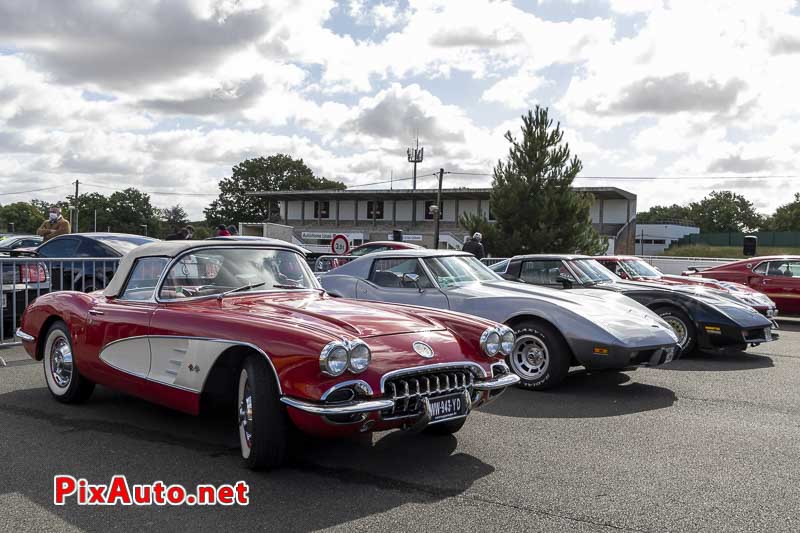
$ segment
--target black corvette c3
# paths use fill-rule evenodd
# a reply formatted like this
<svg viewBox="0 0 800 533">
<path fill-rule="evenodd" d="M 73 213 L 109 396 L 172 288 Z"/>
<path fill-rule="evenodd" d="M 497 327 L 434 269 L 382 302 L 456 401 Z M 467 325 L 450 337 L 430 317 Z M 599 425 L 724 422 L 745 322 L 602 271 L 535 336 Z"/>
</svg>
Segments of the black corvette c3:
<svg viewBox="0 0 800 533">
<path fill-rule="evenodd" d="M 750 307 L 736 302 L 715 291 L 696 286 L 657 287 L 644 283 L 623 280 L 589 256 L 561 254 L 516 256 L 490 267 L 508 280 L 560 289 L 587 288 L 611 291 L 622 293 L 659 314 L 674 330 L 679 339 L 682 355 L 688 355 L 696 349 L 707 351 L 738 351 L 777 339 L 777 335 L 773 331 L 775 324 Z"/>
</svg>

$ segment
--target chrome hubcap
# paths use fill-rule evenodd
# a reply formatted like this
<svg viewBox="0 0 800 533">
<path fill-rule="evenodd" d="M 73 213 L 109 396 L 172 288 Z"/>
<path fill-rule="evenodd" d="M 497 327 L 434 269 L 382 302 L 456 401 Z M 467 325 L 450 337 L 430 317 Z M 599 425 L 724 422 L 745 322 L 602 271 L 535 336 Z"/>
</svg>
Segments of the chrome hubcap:
<svg viewBox="0 0 800 533">
<path fill-rule="evenodd" d="M 52 344 L 50 355 L 50 372 L 53 379 L 57 386 L 61 388 L 65 388 L 69 385 L 72 376 L 73 366 L 71 348 L 66 338 L 60 337 Z"/>
<path fill-rule="evenodd" d="M 667 324 L 671 327 L 678 338 L 678 342 L 681 347 L 685 346 L 688 338 L 688 329 L 683 321 L 673 316 L 667 316 L 663 317 Z"/>
<path fill-rule="evenodd" d="M 510 358 L 511 367 L 517 374 L 526 379 L 536 379 L 545 374 L 549 365 L 549 352 L 544 342 L 540 339 L 532 335 L 523 335 L 517 339 L 513 353 Z"/>
<path fill-rule="evenodd" d="M 239 407 L 238 416 L 240 431 L 244 438 L 246 444 L 248 448 L 252 447 L 253 416 L 252 397 L 248 379 L 245 383 L 239 399 Z"/>
</svg>

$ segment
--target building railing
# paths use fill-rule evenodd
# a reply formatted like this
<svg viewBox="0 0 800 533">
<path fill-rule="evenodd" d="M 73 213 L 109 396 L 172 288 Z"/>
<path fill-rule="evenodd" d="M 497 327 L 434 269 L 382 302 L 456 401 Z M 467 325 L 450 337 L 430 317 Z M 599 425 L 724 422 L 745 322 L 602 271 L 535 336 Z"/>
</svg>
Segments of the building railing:
<svg viewBox="0 0 800 533">
<path fill-rule="evenodd" d="M 88 292 L 105 288 L 117 270 L 119 258 L 46 258 L 0 256 L 0 334 L 0 348 L 18 345 L 19 341 L 13 337 L 25 308 L 41 295 L 58 290 L 72 290 Z"/>
</svg>

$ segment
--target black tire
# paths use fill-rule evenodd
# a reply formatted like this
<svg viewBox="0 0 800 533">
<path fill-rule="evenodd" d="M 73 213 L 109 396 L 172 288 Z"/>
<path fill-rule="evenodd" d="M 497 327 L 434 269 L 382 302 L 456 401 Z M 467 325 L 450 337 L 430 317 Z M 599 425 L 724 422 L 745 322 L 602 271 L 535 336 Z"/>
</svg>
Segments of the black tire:
<svg viewBox="0 0 800 533">
<path fill-rule="evenodd" d="M 290 432 L 290 422 L 284 405 L 280 402 L 277 385 L 275 379 L 262 356 L 253 354 L 246 357 L 242 364 L 236 381 L 238 422 L 237 428 L 242 456 L 246 466 L 254 470 L 275 468 L 285 463 Z M 249 404 L 250 408 L 246 409 L 248 393 L 250 399 Z"/>
<path fill-rule="evenodd" d="M 564 379 L 569 371 L 572 355 L 569 347 L 559 332 L 551 325 L 537 321 L 527 321 L 516 325 L 515 330 L 517 340 L 512 354 L 506 358 L 508 365 L 521 379 L 517 386 L 532 390 L 545 390 L 559 385 Z"/>
<path fill-rule="evenodd" d="M 70 334 L 66 324 L 60 320 L 53 323 L 46 334 L 43 350 L 43 368 L 48 389 L 53 397 L 60 402 L 74 404 L 85 402 L 92 394 L 95 384 L 81 375 L 73 356 Z"/>
<path fill-rule="evenodd" d="M 428 426 L 422 431 L 427 434 L 440 436 L 456 434 L 464 425 L 466 421 L 466 417 L 464 417 L 459 419 L 442 422 Z"/>
<path fill-rule="evenodd" d="M 691 355 L 695 350 L 697 339 L 697 335 L 696 328 L 691 318 L 684 312 L 676 308 L 670 307 L 655 308 L 655 312 L 671 326 L 679 338 L 680 350 L 679 357 L 686 357 Z"/>
</svg>

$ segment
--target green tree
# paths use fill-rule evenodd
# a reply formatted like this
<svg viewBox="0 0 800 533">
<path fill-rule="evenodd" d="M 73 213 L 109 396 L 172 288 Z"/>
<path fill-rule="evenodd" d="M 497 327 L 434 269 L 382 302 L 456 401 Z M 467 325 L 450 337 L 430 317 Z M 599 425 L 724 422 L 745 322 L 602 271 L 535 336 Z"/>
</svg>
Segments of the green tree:
<svg viewBox="0 0 800 533">
<path fill-rule="evenodd" d="M 189 223 L 188 216 L 186 212 L 180 204 L 175 205 L 161 210 L 161 214 L 164 221 L 165 232 L 171 232 L 185 226 Z"/>
<path fill-rule="evenodd" d="M 522 118 L 521 137 L 519 141 L 508 131 L 504 137 L 511 145 L 506 162 L 499 161 L 494 170 L 493 188 L 490 199 L 498 231 L 497 250 L 488 250 L 496 255 L 513 255 L 519 253 L 551 252 L 596 254 L 606 250 L 607 242 L 593 229 L 590 214 L 593 196 L 575 191 L 572 187 L 573 181 L 583 167 L 577 156 L 571 157 L 569 146 L 564 142 L 560 122 L 554 126 L 547 109 L 538 107 Z"/>
<path fill-rule="evenodd" d="M 674 204 L 670 206 L 657 206 L 651 207 L 647 212 L 641 212 L 637 214 L 637 223 L 649 224 L 666 221 L 684 221 L 694 223 L 692 210 L 689 206 L 685 206 Z"/>
<path fill-rule="evenodd" d="M 279 208 L 277 202 L 271 202 L 264 198 L 247 196 L 247 192 L 262 191 L 344 189 L 345 185 L 340 182 L 316 177 L 302 159 L 295 159 L 283 153 L 271 156 L 245 160 L 232 168 L 232 176 L 222 179 L 219 184 L 220 194 L 204 211 L 208 225 L 212 227 L 218 224 L 235 224 L 239 222 L 279 221 Z"/>
<path fill-rule="evenodd" d="M 713 191 L 699 202 L 692 202 L 689 206 L 691 210 L 691 218 L 699 227 L 702 233 L 715 232 L 734 232 L 751 231 L 759 228 L 763 223 L 763 218 L 756 212 L 752 203 L 743 196 L 729 191 Z"/>
<path fill-rule="evenodd" d="M 145 233 L 144 225 L 147 225 L 147 234 L 151 236 L 161 235 L 161 228 L 160 211 L 151 204 L 149 195 L 134 188 L 128 188 L 122 191 L 114 192 L 108 199 L 110 217 L 112 221 L 110 225 L 112 231 L 117 232 L 139 234 L 141 235 Z"/>
<path fill-rule="evenodd" d="M 767 218 L 762 226 L 763 229 L 769 231 L 796 231 L 800 230 L 800 193 L 795 193 L 793 201 L 778 207 L 773 215 Z"/>
<path fill-rule="evenodd" d="M 113 219 L 111 213 L 111 206 L 109 198 L 97 192 L 79 194 L 78 209 L 79 214 L 77 227 L 72 228 L 72 232 L 90 232 L 95 231 L 95 213 L 97 218 L 96 230 L 101 232 L 106 231 L 109 227 L 113 227 Z M 70 206 L 75 205 L 74 199 L 74 195 L 68 195 L 64 201 L 58 203 L 62 210 L 62 214 L 66 219 L 70 220 Z"/>
<path fill-rule="evenodd" d="M 16 202 L 0 207 L 0 232 L 4 232 L 11 229 L 10 224 L 13 224 L 14 233 L 35 233 L 45 218 L 39 210 L 29 202 Z"/>
</svg>

